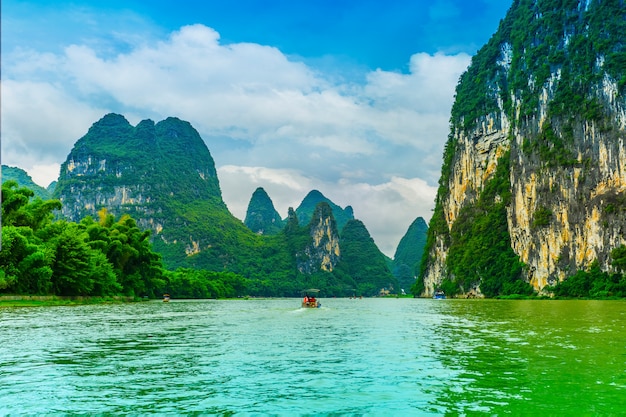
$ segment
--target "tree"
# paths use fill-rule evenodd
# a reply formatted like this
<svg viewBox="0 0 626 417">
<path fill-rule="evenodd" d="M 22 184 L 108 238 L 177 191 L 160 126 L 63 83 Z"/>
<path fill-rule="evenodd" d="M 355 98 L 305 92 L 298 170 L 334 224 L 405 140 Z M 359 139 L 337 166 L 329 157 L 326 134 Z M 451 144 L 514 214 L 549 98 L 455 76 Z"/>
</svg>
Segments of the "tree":
<svg viewBox="0 0 626 417">
<path fill-rule="evenodd" d="M 620 245 L 619 247 L 615 248 L 611 251 L 611 259 L 612 257 L 611 265 L 618 271 L 623 273 L 626 269 L 626 246 Z"/>
</svg>

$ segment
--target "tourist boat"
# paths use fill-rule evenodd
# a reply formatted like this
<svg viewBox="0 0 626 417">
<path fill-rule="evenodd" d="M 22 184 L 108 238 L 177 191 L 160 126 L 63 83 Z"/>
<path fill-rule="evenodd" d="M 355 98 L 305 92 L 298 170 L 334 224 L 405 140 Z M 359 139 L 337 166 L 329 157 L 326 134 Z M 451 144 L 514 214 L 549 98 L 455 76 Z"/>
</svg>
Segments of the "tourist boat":
<svg viewBox="0 0 626 417">
<path fill-rule="evenodd" d="M 318 300 L 316 296 L 320 291 L 319 289 L 308 289 L 301 292 L 304 294 L 302 301 L 301 308 L 320 308 L 321 304 Z M 312 293 L 314 295 L 308 295 Z"/>
<path fill-rule="evenodd" d="M 168 294 L 163 294 L 163 302 L 169 302 L 170 300 L 170 295 Z"/>
<path fill-rule="evenodd" d="M 440 289 L 436 290 L 433 296 L 433 299 L 445 299 L 446 297 L 444 292 Z"/>
</svg>

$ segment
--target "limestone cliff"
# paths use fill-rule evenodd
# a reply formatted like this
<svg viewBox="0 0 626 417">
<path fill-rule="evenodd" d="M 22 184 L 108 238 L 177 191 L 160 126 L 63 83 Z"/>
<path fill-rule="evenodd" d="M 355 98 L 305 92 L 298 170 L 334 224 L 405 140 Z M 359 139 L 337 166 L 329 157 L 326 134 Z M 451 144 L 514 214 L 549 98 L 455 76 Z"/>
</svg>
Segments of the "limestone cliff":
<svg viewBox="0 0 626 417">
<path fill-rule="evenodd" d="M 340 259 L 341 253 L 339 245 L 339 236 L 335 219 L 331 208 L 329 204 L 325 202 L 320 202 L 316 207 L 309 224 L 309 228 L 311 240 L 304 250 L 298 254 L 298 270 L 303 273 L 307 274 L 311 274 L 317 271 L 323 271 L 332 272 L 336 265 Z"/>
<path fill-rule="evenodd" d="M 516 0 L 494 36 L 477 54 L 459 83 L 451 118 L 451 130 L 446 147 L 435 211 L 431 220 L 426 254 L 422 263 L 421 275 L 427 296 L 443 282 L 455 283 L 461 292 L 480 291 L 486 281 L 494 279 L 488 265 L 497 264 L 499 254 L 512 250 L 519 262 L 507 262 L 512 271 L 509 282 L 494 287 L 490 282 L 491 295 L 506 292 L 506 286 L 516 286 L 515 275 L 538 290 L 563 280 L 597 259 L 604 271 L 610 270 L 610 251 L 626 242 L 626 216 L 624 192 L 626 185 L 626 54 L 626 8 L 623 1 L 604 0 L 558 1 Z M 501 239 L 480 249 L 481 239 L 469 235 L 482 233 L 476 225 L 485 224 L 487 230 L 499 222 L 497 213 L 502 213 L 506 228 L 500 233 Z M 498 177 L 498 165 L 506 164 L 506 175 Z M 484 263 L 474 262 L 483 256 Z M 493 246 L 502 245 L 495 253 Z"/>
<path fill-rule="evenodd" d="M 156 123 L 146 119 L 133 128 L 122 115 L 108 114 L 92 126 L 84 137 L 78 140 L 62 166 L 55 194 L 63 204 L 62 213 L 65 218 L 77 222 L 87 215 L 97 218 L 96 213 L 103 208 L 115 215 L 128 214 L 137 220 L 140 227 L 151 230 L 155 248 L 162 253 L 167 266 L 185 265 L 187 258 L 215 247 L 223 248 L 223 231 L 226 225 L 235 230 L 245 229 L 243 225 L 230 214 L 222 200 L 214 162 L 207 147 L 195 129 L 187 122 L 172 117 Z M 219 268 L 227 261 L 229 254 L 221 250 L 207 266 Z"/>
</svg>

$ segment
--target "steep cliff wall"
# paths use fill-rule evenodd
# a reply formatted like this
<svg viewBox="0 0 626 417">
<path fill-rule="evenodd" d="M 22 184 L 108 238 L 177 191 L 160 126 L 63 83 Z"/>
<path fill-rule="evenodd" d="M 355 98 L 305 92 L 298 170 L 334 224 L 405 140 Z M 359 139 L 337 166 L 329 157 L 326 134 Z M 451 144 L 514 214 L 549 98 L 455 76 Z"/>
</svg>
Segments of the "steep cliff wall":
<svg viewBox="0 0 626 417">
<path fill-rule="evenodd" d="M 311 239 L 309 244 L 305 247 L 304 251 L 298 254 L 298 270 L 303 273 L 310 274 L 320 271 L 332 272 L 336 265 L 340 259 L 341 253 L 339 245 L 339 236 L 336 223 L 333 214 L 332 209 L 327 202 L 322 202 L 317 205 L 309 224 L 309 228 Z"/>
<path fill-rule="evenodd" d="M 430 225 L 426 256 L 421 264 L 426 296 L 432 294 L 434 288 L 447 282 L 456 284 L 460 292 L 479 291 L 488 278 L 480 268 L 462 268 L 482 256 L 486 264 L 498 264 L 498 254 L 512 249 L 520 264 L 507 284 L 489 288 L 492 295 L 512 290 L 514 276 L 540 290 L 547 285 L 553 285 L 598 259 L 603 270 L 610 270 L 610 251 L 625 243 L 626 219 L 624 190 L 626 186 L 626 43 L 626 6 L 623 1 L 555 1 L 517 0 L 513 5 L 494 36 L 477 54 L 459 83 L 451 120 L 452 129 L 446 147 L 435 211 Z M 467 223 L 491 219 L 484 224 L 497 224 L 497 213 L 504 213 L 507 227 L 501 238 L 502 248 L 496 251 L 491 246 L 469 257 L 470 248 L 455 250 L 461 241 L 480 245 L 480 238 L 468 239 L 467 233 L 479 233 Z M 486 190 L 493 191 L 497 168 L 504 161 L 508 166 L 507 185 L 499 178 L 500 187 L 487 199 Z"/>
<path fill-rule="evenodd" d="M 144 120 L 133 128 L 122 115 L 108 114 L 92 126 L 86 135 L 77 142 L 62 166 L 55 194 L 63 203 L 62 216 L 76 222 L 89 215 L 95 218 L 98 211 L 104 207 L 113 215 L 130 214 L 142 228 L 151 230 L 155 247 L 163 254 L 166 266 L 184 265 L 187 258 L 214 247 L 223 247 L 225 224 L 237 231 L 245 229 L 242 224 L 229 213 L 222 199 L 214 163 L 209 151 L 197 132 L 189 123 L 175 118 L 169 118 L 156 124 L 150 120 Z M 211 260 L 217 269 L 220 263 L 228 262 L 226 254 L 221 252 L 222 261 Z"/>
</svg>

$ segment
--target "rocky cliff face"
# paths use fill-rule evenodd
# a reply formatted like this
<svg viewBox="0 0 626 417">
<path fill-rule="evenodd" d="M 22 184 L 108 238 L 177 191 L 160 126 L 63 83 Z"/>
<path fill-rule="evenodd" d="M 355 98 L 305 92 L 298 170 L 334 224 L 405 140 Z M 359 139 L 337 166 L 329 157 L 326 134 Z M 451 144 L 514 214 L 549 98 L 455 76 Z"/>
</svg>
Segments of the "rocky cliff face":
<svg viewBox="0 0 626 417">
<path fill-rule="evenodd" d="M 298 270 L 303 273 L 307 274 L 311 274 L 318 271 L 332 272 L 336 265 L 340 261 L 341 253 L 339 243 L 339 236 L 335 219 L 331 207 L 327 202 L 322 202 L 317 205 L 312 218 L 309 224 L 309 228 L 311 239 L 310 243 L 305 247 L 304 251 L 298 254 Z"/>
<path fill-rule="evenodd" d="M 199 220 L 204 219 L 206 223 L 217 216 L 222 223 L 238 223 L 228 211 L 222 199 L 214 163 L 209 151 L 197 132 L 189 123 L 175 118 L 169 118 L 156 124 L 150 120 L 144 120 L 133 128 L 122 115 L 108 114 L 92 126 L 84 137 L 78 140 L 62 166 L 59 180 L 55 192 L 55 197 L 60 199 L 63 205 L 62 215 L 72 221 L 79 221 L 88 214 L 95 218 L 98 211 L 104 208 L 115 215 L 130 214 L 142 228 L 151 230 L 156 248 L 170 248 L 164 252 L 164 260 L 171 265 L 214 245 L 221 238 L 200 224 Z"/>
<path fill-rule="evenodd" d="M 446 148 L 435 212 L 431 224 L 427 256 L 421 269 L 427 296 L 444 280 L 470 282 L 477 292 L 485 278 L 479 270 L 458 277 L 459 266 L 449 258 L 454 243 L 466 238 L 466 214 L 471 207 L 486 217 L 497 204 L 504 204 L 508 229 L 505 244 L 516 254 L 523 266 L 520 278 L 528 282 L 537 290 L 565 279 L 579 269 L 586 269 L 592 261 L 598 260 L 603 270 L 610 270 L 610 251 L 625 243 L 626 217 L 624 192 L 626 185 L 626 46 L 623 41 L 626 31 L 626 8 L 621 1 L 570 1 L 554 2 L 519 0 L 514 3 L 498 31 L 473 59 L 468 71 L 461 77 L 451 119 L 452 128 Z M 496 192 L 490 202 L 481 200 L 496 175 L 498 164 L 508 164 L 507 184 Z"/>
<path fill-rule="evenodd" d="M 286 226 L 278 227 L 276 233 L 266 233 L 267 224 L 278 224 L 280 220 L 268 195 L 261 188 L 253 195 L 245 223 L 252 225 L 258 219 L 264 234 L 254 233 L 230 213 L 222 200 L 213 160 L 204 142 L 189 123 L 173 118 L 156 123 L 146 119 L 133 128 L 122 115 L 109 114 L 93 125 L 84 137 L 77 141 L 62 167 L 55 194 L 63 203 L 63 217 L 78 222 L 88 214 L 97 220 L 103 209 L 117 217 L 126 214 L 132 216 L 142 228 L 151 229 L 154 251 L 160 253 L 167 269 L 181 267 L 228 273 L 228 278 L 249 286 L 251 293 L 269 296 L 297 296 L 301 289 L 313 286 L 334 295 L 377 294 L 380 282 L 393 283 L 394 279 L 384 267 L 384 258 L 361 222 L 348 229 L 354 231 L 344 241 L 350 255 L 347 260 L 343 259 L 338 230 L 334 215 L 335 205 L 321 200 L 311 213 L 310 220 L 301 225 L 295 211 L 290 207 Z M 324 199 L 320 192 L 312 192 L 302 205 L 305 213 L 313 199 Z M 338 213 L 352 217 L 351 208 L 342 209 L 337 207 Z"/>
</svg>

